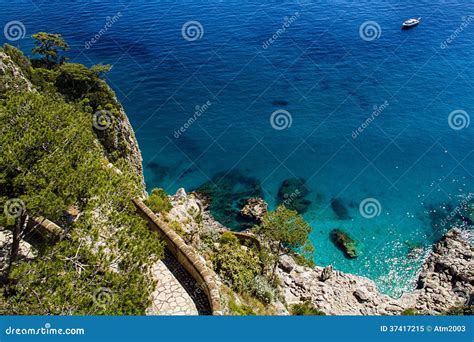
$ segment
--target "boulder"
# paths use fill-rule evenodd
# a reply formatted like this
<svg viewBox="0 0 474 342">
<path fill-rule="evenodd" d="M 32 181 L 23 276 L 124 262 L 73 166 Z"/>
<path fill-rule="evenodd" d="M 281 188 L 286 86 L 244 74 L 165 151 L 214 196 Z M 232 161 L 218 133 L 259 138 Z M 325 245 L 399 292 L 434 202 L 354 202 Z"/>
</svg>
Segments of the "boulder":
<svg viewBox="0 0 474 342">
<path fill-rule="evenodd" d="M 331 198 L 331 207 L 336 216 L 339 220 L 345 220 L 350 219 L 350 216 L 346 207 L 341 199 L 337 198 L 333 198 L 332 200 Z"/>
<path fill-rule="evenodd" d="M 330 265 L 326 267 L 322 270 L 320 277 L 320 280 L 324 282 L 325 281 L 329 279 L 330 279 L 333 274 L 333 267 L 334 266 Z"/>
<path fill-rule="evenodd" d="M 296 264 L 294 260 L 291 256 L 287 255 L 282 255 L 284 256 L 280 257 L 279 264 L 279 266 L 284 272 L 289 273 L 295 268 Z"/>
<path fill-rule="evenodd" d="M 357 299 L 360 302 L 364 302 L 368 301 L 370 297 L 370 293 L 366 290 L 368 289 L 361 287 L 363 288 L 359 288 L 353 292 L 353 294 Z"/>
<path fill-rule="evenodd" d="M 345 232 L 339 229 L 333 229 L 330 233 L 330 238 L 333 243 L 340 249 L 344 252 L 345 256 L 350 259 L 358 257 L 357 247 L 357 243 Z"/>
<path fill-rule="evenodd" d="M 309 193 L 309 191 L 305 184 L 305 180 L 300 178 L 291 178 L 283 181 L 279 189 L 277 197 L 277 202 L 286 206 L 288 209 L 295 210 L 299 213 L 303 213 L 307 211 L 312 202 L 305 198 Z"/>
<path fill-rule="evenodd" d="M 245 204 L 240 211 L 240 215 L 248 219 L 252 220 L 256 222 L 260 222 L 263 216 L 267 213 L 268 209 L 268 205 L 263 199 L 259 198 L 250 198 L 245 201 Z"/>
<path fill-rule="evenodd" d="M 186 192 L 184 188 L 179 188 L 176 193 L 175 196 L 176 199 L 179 200 L 186 200 L 187 196 Z"/>
</svg>

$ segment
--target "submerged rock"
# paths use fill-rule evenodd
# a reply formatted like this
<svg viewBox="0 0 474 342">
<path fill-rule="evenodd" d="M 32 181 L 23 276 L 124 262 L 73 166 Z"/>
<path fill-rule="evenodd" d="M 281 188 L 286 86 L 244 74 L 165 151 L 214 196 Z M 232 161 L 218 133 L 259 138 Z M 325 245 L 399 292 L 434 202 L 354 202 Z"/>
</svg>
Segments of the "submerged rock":
<svg viewBox="0 0 474 342">
<path fill-rule="evenodd" d="M 272 103 L 272 105 L 277 106 L 286 106 L 290 103 L 288 101 L 284 100 L 274 100 Z"/>
<path fill-rule="evenodd" d="M 277 199 L 277 203 L 285 205 L 288 209 L 295 210 L 300 214 L 307 211 L 312 202 L 305 197 L 309 194 L 309 191 L 305 184 L 305 180 L 300 178 L 291 178 L 283 181 L 278 192 Z"/>
<path fill-rule="evenodd" d="M 340 249 L 344 252 L 345 256 L 352 259 L 358 257 L 357 248 L 357 244 L 348 234 L 343 231 L 339 229 L 333 229 L 330 233 L 330 238 L 333 243 Z"/>
<path fill-rule="evenodd" d="M 341 199 L 337 198 L 333 198 L 332 200 L 331 198 L 331 207 L 336 216 L 339 220 L 345 220 L 350 219 L 350 216 L 346 207 Z"/>
<path fill-rule="evenodd" d="M 232 229 L 239 230 L 243 230 L 252 227 L 253 223 L 241 216 L 240 212 L 243 202 L 250 198 L 259 198 L 263 197 L 263 192 L 261 188 L 260 183 L 257 179 L 247 176 L 242 172 L 235 170 L 230 172 L 225 171 L 218 173 L 209 181 L 200 186 L 196 191 L 209 199 L 209 209 L 214 218 L 222 224 Z"/>
<path fill-rule="evenodd" d="M 268 205 L 263 199 L 259 198 L 250 198 L 245 200 L 245 204 L 240 211 L 241 216 L 257 223 L 261 221 L 262 217 L 267 213 L 268 209 Z"/>
</svg>

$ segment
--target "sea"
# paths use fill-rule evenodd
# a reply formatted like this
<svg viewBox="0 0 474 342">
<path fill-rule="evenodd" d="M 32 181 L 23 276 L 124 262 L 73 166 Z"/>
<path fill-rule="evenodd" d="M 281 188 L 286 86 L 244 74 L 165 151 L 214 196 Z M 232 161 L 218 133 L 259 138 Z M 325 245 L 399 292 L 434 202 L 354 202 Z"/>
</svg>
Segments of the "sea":
<svg viewBox="0 0 474 342">
<path fill-rule="evenodd" d="M 147 189 L 161 187 L 171 194 L 182 187 L 189 191 L 200 190 L 211 196 L 211 210 L 217 219 L 235 230 L 246 229 L 237 212 L 248 197 L 261 196 L 267 201 L 271 210 L 283 202 L 298 209 L 312 228 L 311 239 L 315 248 L 313 257 L 316 264 L 367 277 L 373 280 L 382 292 L 397 297 L 413 288 L 418 270 L 432 245 L 452 226 L 471 227 L 473 218 L 474 180 L 474 123 L 469 122 L 474 115 L 474 3 L 470 1 L 224 1 L 0 0 L 0 42 L 17 46 L 31 56 L 32 33 L 43 31 L 62 34 L 71 47 L 67 54 L 70 62 L 114 65 L 106 78 L 126 110 L 141 148 Z M 334 228 L 343 231 L 357 244 L 358 258 L 348 258 L 330 236 Z M 403 20 L 421 17 L 419 25 L 406 30 L 401 29 Z"/>
</svg>

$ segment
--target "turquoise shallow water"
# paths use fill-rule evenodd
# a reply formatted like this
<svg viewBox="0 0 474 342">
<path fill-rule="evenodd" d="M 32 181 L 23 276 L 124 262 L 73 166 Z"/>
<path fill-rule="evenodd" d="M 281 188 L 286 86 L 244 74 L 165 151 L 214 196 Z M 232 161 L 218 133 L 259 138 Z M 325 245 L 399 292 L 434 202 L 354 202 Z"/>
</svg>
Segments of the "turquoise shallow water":
<svg viewBox="0 0 474 342">
<path fill-rule="evenodd" d="M 148 188 L 159 186 L 172 193 L 178 188 L 195 189 L 219 174 L 236 187 L 259 185 L 265 199 L 274 208 L 279 187 L 288 178 L 304 178 L 310 192 L 306 197 L 312 203 L 304 215 L 313 228 L 312 239 L 315 245 L 315 261 L 322 265 L 332 264 L 338 269 L 366 276 L 374 280 L 381 290 L 394 296 L 411 287 L 422 258 L 408 257 L 410 249 L 416 246 L 426 250 L 455 220 L 442 224 L 445 217 L 474 192 L 473 171 L 473 126 L 449 126 L 448 117 L 453 110 L 458 118 L 470 119 L 474 110 L 473 64 L 474 6 L 470 2 L 404 4 L 377 2 L 358 4 L 341 1 L 331 3 L 291 2 L 244 2 L 62 1 L 0 2 L 0 24 L 18 20 L 24 24 L 27 35 L 40 30 L 61 32 L 71 44 L 70 59 L 87 64 L 110 63 L 115 67 L 106 77 L 123 103 L 135 129 L 144 157 L 145 175 Z M 359 243 L 360 257 L 348 260 L 329 240 L 329 232 L 335 228 L 346 230 Z M 183 39 L 182 26 L 189 21 L 199 21 L 202 37 L 194 41 Z M 277 110 L 285 110 L 292 126 L 279 130 L 271 126 L 271 114 Z M 360 214 L 359 205 L 366 198 L 376 199 L 378 216 L 367 218 Z M 402 31 L 399 26 L 403 20 L 415 16 L 423 17 L 422 23 L 412 30 Z M 347 211 L 347 219 L 338 219 L 330 204 L 333 198 L 340 199 Z M 360 34 L 360 26 L 368 21 L 375 30 L 375 36 Z M 32 41 L 26 37 L 12 43 L 26 50 L 31 48 Z M 120 12 L 119 18 L 104 32 L 99 33 L 107 21 Z M 218 199 L 224 203 L 236 200 L 228 192 Z M 84 45 L 98 34 L 99 38 L 87 50 Z M 357 134 L 352 133 L 366 123 Z"/>
</svg>

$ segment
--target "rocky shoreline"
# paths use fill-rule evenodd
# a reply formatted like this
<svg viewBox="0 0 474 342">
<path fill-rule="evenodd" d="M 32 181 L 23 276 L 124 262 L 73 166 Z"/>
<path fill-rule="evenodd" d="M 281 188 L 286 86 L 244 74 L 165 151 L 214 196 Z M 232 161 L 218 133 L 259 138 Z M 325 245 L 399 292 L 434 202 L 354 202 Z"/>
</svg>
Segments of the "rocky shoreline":
<svg viewBox="0 0 474 342">
<path fill-rule="evenodd" d="M 280 259 L 277 275 L 281 284 L 278 289 L 282 299 L 271 304 L 279 314 L 288 314 L 287 305 L 310 302 L 318 309 L 329 315 L 399 315 L 409 310 L 425 314 L 443 314 L 452 307 L 472 302 L 474 288 L 473 261 L 474 249 L 472 245 L 474 234 L 470 231 L 454 228 L 449 231 L 433 248 L 420 270 L 415 289 L 398 299 L 380 293 L 373 281 L 367 278 L 335 270 L 330 266 L 324 268 L 319 266 L 310 267 L 298 265 L 291 255 L 284 255 Z M 200 236 L 205 229 L 205 234 L 218 234 L 228 229 L 213 218 L 207 208 L 207 201 L 198 194 L 194 193 L 187 194 L 183 189 L 179 189 L 175 196 L 169 196 L 174 208 L 168 214 L 168 218 L 180 222 L 185 232 L 190 236 Z M 189 242 L 199 250 L 199 238 L 189 238 Z M 195 219 L 195 210 L 190 208 L 197 208 L 200 217 L 198 224 Z"/>
<path fill-rule="evenodd" d="M 332 266 L 324 268 L 317 266 L 312 268 L 297 265 L 291 256 L 286 255 L 281 258 L 278 274 L 282 282 L 281 290 L 287 303 L 294 304 L 310 301 L 318 308 L 328 314 L 335 315 L 393 315 L 400 314 L 405 310 L 412 309 L 419 313 L 432 314 L 442 314 L 454 306 L 465 304 L 472 299 L 474 288 L 474 276 L 472 272 L 474 249 L 469 242 L 472 238 L 468 232 L 457 229 L 452 229 L 434 246 L 432 251 L 424 263 L 419 274 L 416 288 L 410 293 L 404 294 L 399 300 L 380 293 L 372 280 L 351 274 L 332 270 Z"/>
</svg>

